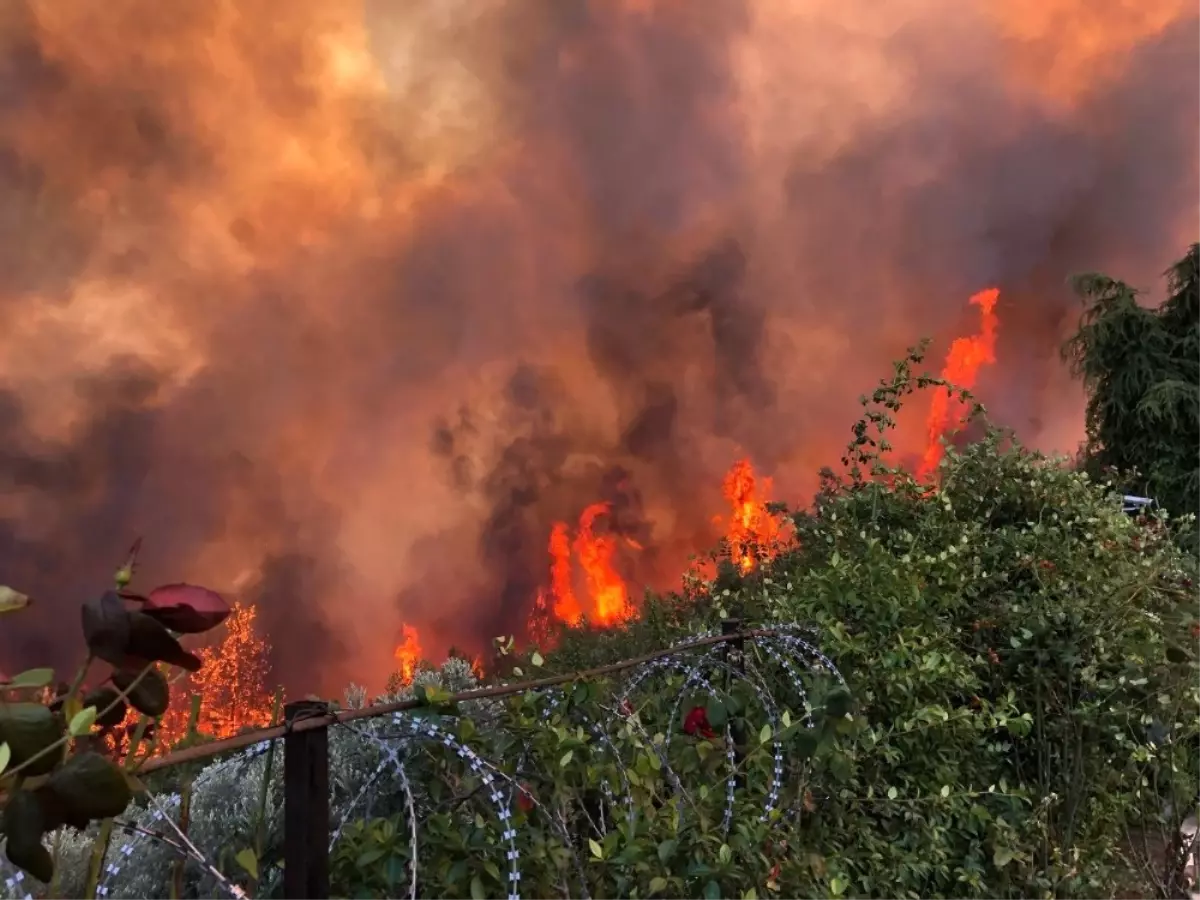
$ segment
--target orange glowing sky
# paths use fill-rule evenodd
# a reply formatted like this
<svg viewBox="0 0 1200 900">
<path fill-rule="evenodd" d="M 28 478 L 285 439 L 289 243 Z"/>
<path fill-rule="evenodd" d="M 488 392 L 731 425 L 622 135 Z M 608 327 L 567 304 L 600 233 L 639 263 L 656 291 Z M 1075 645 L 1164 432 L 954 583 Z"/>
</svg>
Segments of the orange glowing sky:
<svg viewBox="0 0 1200 900">
<path fill-rule="evenodd" d="M 1196 234 L 1195 86 L 1179 84 L 1182 63 L 1196 69 L 1196 7 L 1190 0 L 817 0 L 631 0 L 399 3 L 376 0 L 228 0 L 166 5 L 147 0 L 7 0 L 0 14 L 0 386 L 16 411 L 2 438 L 21 460 L 0 470 L 0 561 L 39 590 L 70 597 L 111 567 L 109 549 L 146 533 L 148 568 L 259 599 L 282 668 L 329 685 L 385 676 L 401 621 L 412 622 L 431 653 L 455 640 L 464 620 L 502 621 L 485 608 L 495 579 L 474 557 L 492 508 L 484 476 L 531 424 L 507 410 L 502 388 L 519 362 L 554 373 L 553 429 L 573 438 L 556 470 L 564 481 L 598 461 L 623 463 L 641 489 L 663 572 L 674 572 L 722 505 L 721 477 L 734 460 L 749 455 L 773 477 L 780 498 L 806 499 L 817 467 L 835 460 L 860 394 L 904 347 L 927 333 L 945 344 L 973 326 L 965 297 L 995 283 L 1011 308 L 982 397 L 1034 443 L 1069 450 L 1080 433 L 1080 396 L 1056 364 L 1055 345 L 1074 315 L 1064 280 L 1080 268 L 1106 268 L 1146 286 Z M 674 445 L 688 448 L 685 465 L 616 450 L 629 426 L 631 394 L 598 369 L 579 278 L 602 269 L 653 296 L 715 243 L 734 236 L 748 259 L 738 298 L 764 318 L 755 361 L 775 391 L 769 403 L 716 402 L 723 365 L 699 319 L 631 327 L 640 384 L 670 384 L 677 406 Z M 437 421 L 469 417 L 458 459 L 474 476 L 456 480 L 430 444 Z M 542 556 L 553 520 L 574 520 L 594 496 L 562 497 L 537 508 Z M 79 562 L 64 584 L 46 577 L 58 555 Z M 17 562 L 33 546 L 54 548 L 26 573 Z M 320 675 L 307 667 L 319 644 Z"/>
</svg>

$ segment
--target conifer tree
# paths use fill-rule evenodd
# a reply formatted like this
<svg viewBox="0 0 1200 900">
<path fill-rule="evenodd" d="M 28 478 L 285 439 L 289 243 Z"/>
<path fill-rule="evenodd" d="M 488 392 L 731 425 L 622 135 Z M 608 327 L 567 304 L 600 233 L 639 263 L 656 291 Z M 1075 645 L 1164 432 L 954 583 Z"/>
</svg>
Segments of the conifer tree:
<svg viewBox="0 0 1200 900">
<path fill-rule="evenodd" d="M 1075 288 L 1086 304 L 1078 332 L 1064 345 L 1063 354 L 1088 391 L 1084 464 L 1094 474 L 1117 470 L 1124 490 L 1153 498 L 1174 515 L 1200 512 L 1200 245 L 1192 244 L 1185 256 L 1165 273 L 1169 295 L 1157 308 L 1139 302 L 1139 292 L 1122 282 L 1095 273 L 1075 279 Z"/>
</svg>

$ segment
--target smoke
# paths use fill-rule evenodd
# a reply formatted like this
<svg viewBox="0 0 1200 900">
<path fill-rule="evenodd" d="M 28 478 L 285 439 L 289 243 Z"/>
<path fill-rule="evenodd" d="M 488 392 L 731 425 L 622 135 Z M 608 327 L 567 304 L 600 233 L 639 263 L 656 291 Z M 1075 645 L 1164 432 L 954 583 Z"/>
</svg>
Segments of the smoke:
<svg viewBox="0 0 1200 900">
<path fill-rule="evenodd" d="M 257 603 L 274 648 L 276 672 L 292 691 L 333 690 L 350 678 L 382 683 L 401 620 L 420 627 L 425 649 L 482 649 L 492 635 L 519 630 L 545 571 L 548 528 L 599 499 L 615 504 L 609 527 L 646 549 L 623 560 L 635 582 L 665 585 L 713 535 L 721 472 L 748 453 L 788 500 L 809 497 L 817 468 L 835 459 L 862 393 L 921 335 L 947 340 L 974 327 L 967 295 L 993 283 L 1001 288 L 999 363 L 979 384 L 983 400 L 1028 441 L 1068 451 L 1080 434 L 1080 396 L 1057 362 L 1057 345 L 1076 315 L 1066 277 L 1098 268 L 1147 286 L 1197 232 L 1197 12 L 1182 0 L 916 0 L 795 4 L 785 0 L 473 0 L 417 6 L 372 0 L 224 0 L 166 8 L 145 0 L 12 0 L 0 6 L 0 580 L 35 595 L 39 605 L 0 636 L 4 665 L 71 663 L 76 604 L 103 586 L 135 535 L 146 536 L 142 584 L 191 579 Z"/>
</svg>

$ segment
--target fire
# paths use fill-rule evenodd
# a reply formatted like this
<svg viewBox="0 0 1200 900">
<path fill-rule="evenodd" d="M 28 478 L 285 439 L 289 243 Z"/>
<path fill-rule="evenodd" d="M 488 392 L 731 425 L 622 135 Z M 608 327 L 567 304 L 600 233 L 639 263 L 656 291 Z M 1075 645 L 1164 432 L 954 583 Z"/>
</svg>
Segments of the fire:
<svg viewBox="0 0 1200 900">
<path fill-rule="evenodd" d="M 606 626 L 618 624 L 634 614 L 627 585 L 616 567 L 620 538 L 607 529 L 605 521 L 611 512 L 611 504 L 599 501 L 586 507 L 580 516 L 573 541 L 570 527 L 564 522 L 556 522 L 552 528 L 548 546 L 550 559 L 549 586 L 538 593 L 530 626 L 532 634 L 540 635 L 542 631 L 538 620 L 561 622 L 572 626 L 577 625 L 586 617 L 590 623 Z M 635 550 L 640 548 L 636 541 L 624 539 L 623 543 Z M 581 591 L 576 589 L 577 573 L 582 579 Z"/>
<path fill-rule="evenodd" d="M 199 695 L 201 702 L 196 731 L 216 739 L 229 737 L 245 729 L 269 725 L 274 711 L 274 700 L 267 687 L 270 646 L 256 631 L 256 608 L 252 605 L 235 604 L 231 614 L 224 624 L 226 632 L 220 643 L 196 651 L 203 664 L 203 668 L 172 687 L 172 704 L 157 725 L 157 752 L 165 753 L 187 735 L 191 711 L 191 697 Z M 139 717 L 131 708 L 117 734 L 132 735 Z"/>
<path fill-rule="evenodd" d="M 769 479 L 758 480 L 749 460 L 743 459 L 734 463 L 723 481 L 723 492 L 732 509 L 725 535 L 733 562 L 744 572 L 752 571 L 761 558 L 773 558 L 779 551 L 784 542 L 784 526 L 779 517 L 769 512 L 766 505 L 771 483 Z"/>
<path fill-rule="evenodd" d="M 575 550 L 585 573 L 593 609 L 592 619 L 598 624 L 608 626 L 618 623 L 628 618 L 632 611 L 626 586 L 614 564 L 617 546 L 616 539 L 612 534 L 596 534 L 595 522 L 610 511 L 610 505 L 606 503 L 596 503 L 586 508 L 580 518 L 579 529 L 575 542 Z"/>
<path fill-rule="evenodd" d="M 979 306 L 981 313 L 981 329 L 977 335 L 955 339 L 951 347 L 941 374 L 942 378 L 957 387 L 973 388 L 979 370 L 983 365 L 995 363 L 995 345 L 998 320 L 994 310 L 1000 290 L 992 288 L 977 293 L 970 298 L 970 303 Z M 934 394 L 927 422 L 927 444 L 918 472 L 918 478 L 927 479 L 932 475 L 943 455 L 941 440 L 948 430 L 957 427 L 966 411 L 965 406 L 960 399 L 952 397 L 946 388 L 940 386 Z"/>
<path fill-rule="evenodd" d="M 422 657 L 422 650 L 417 629 L 407 624 L 401 625 L 402 633 L 402 642 L 395 648 L 394 657 L 398 665 L 398 675 L 402 684 L 411 684 L 416 671 L 416 668 Z"/>
<path fill-rule="evenodd" d="M 571 625 L 577 625 L 582 617 L 582 609 L 575 595 L 572 582 L 571 553 L 570 533 L 567 524 L 560 521 L 553 526 L 550 538 L 549 550 L 552 561 L 551 568 L 551 589 L 554 600 L 553 615 L 559 620 Z"/>
</svg>

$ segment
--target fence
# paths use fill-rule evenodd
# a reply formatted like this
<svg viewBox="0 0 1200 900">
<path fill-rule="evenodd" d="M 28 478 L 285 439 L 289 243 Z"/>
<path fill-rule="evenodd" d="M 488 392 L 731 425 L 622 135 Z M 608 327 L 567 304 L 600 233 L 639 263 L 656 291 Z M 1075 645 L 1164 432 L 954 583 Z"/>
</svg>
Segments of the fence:
<svg viewBox="0 0 1200 900">
<path fill-rule="evenodd" d="M 284 747 L 283 798 L 283 896 L 305 900 L 330 896 L 330 851 L 333 840 L 330 798 L 330 728 L 334 726 L 386 716 L 396 717 L 426 705 L 422 700 L 408 700 L 337 711 L 322 701 L 305 700 L 286 704 L 282 724 L 183 749 L 142 765 L 139 775 L 203 761 L 282 738 Z M 708 648 L 708 656 L 720 650 L 719 664 L 729 676 L 746 678 L 745 644 L 749 640 L 773 638 L 786 642 L 766 651 L 795 674 L 779 651 L 804 649 L 810 661 L 837 674 L 831 663 L 809 643 L 796 636 L 800 626 L 743 629 L 740 620 L 725 620 L 719 634 L 708 634 L 652 653 L 600 667 L 513 684 L 485 687 L 454 694 L 447 702 L 462 703 L 537 691 L 548 691 L 578 680 L 595 679 L 639 668 L 631 684 L 640 683 L 651 671 L 673 668 L 689 671 L 687 682 L 714 690 L 701 672 L 701 662 L 690 668 L 672 659 L 678 655 Z M 734 783 L 738 778 L 735 754 L 745 741 L 732 722 L 725 734 L 729 757 L 729 814 L 732 810 Z M 176 838 L 140 832 L 172 843 L 180 854 L 202 859 L 184 831 L 174 827 Z M 206 866 L 233 896 L 245 896 L 239 888 L 210 865 Z M 778 796 L 782 762 L 781 751 L 777 747 L 775 780 L 771 789 L 771 804 Z M 409 795 L 409 811 L 414 818 L 412 896 L 416 897 L 416 821 Z M 460 745 L 455 752 L 465 760 L 472 759 L 471 751 Z M 171 821 L 160 806 L 158 819 Z M 111 864 L 104 871 L 117 872 Z"/>
</svg>

